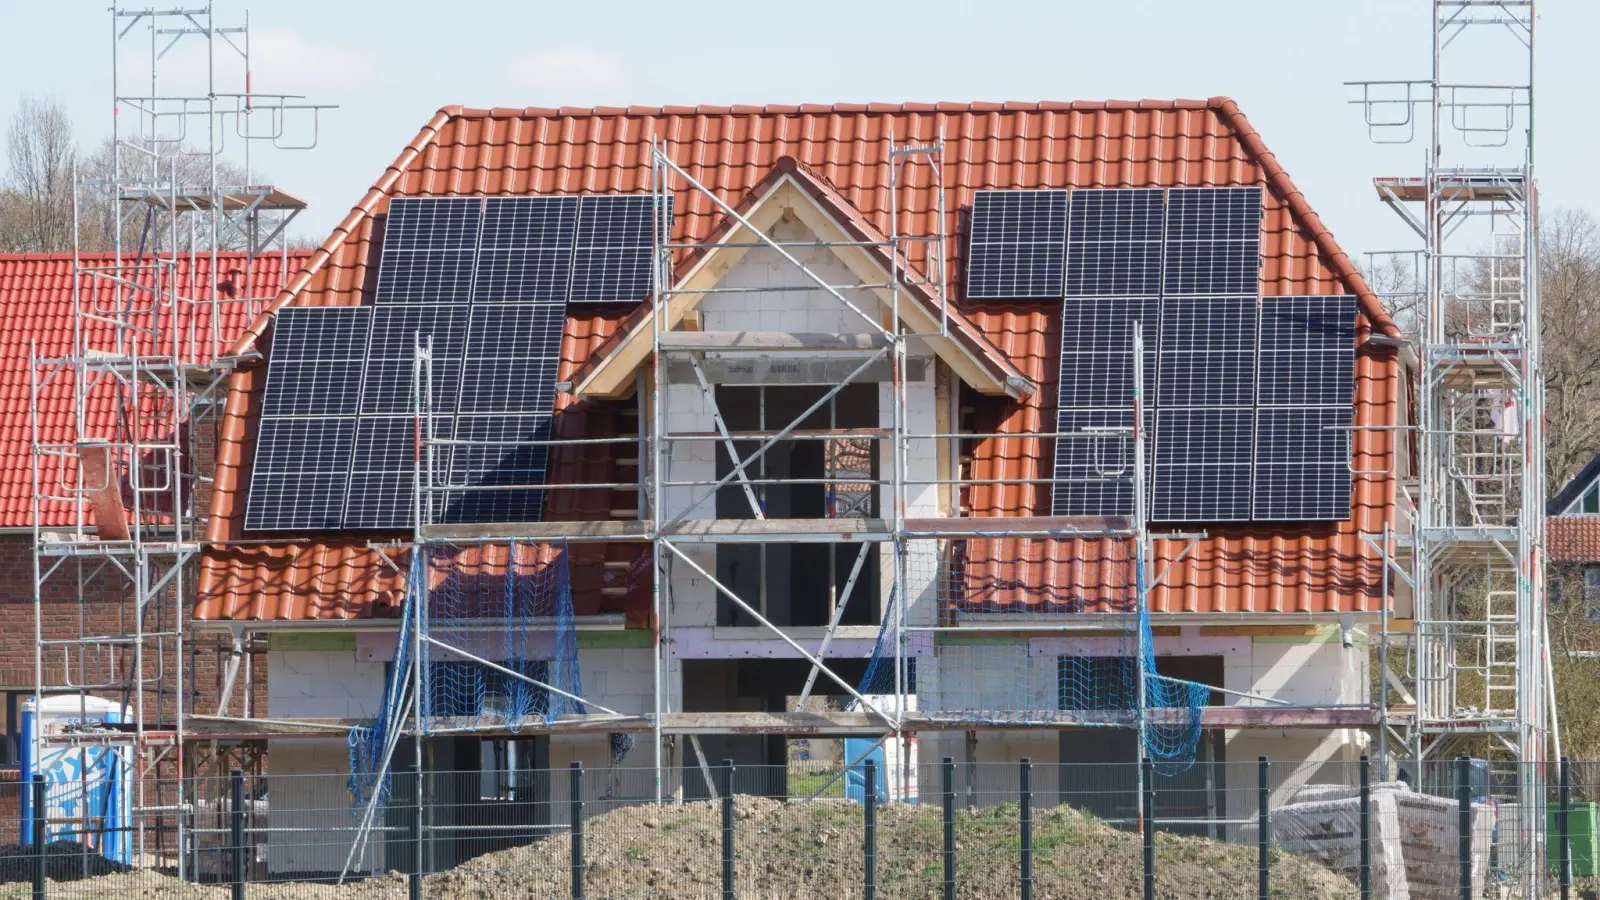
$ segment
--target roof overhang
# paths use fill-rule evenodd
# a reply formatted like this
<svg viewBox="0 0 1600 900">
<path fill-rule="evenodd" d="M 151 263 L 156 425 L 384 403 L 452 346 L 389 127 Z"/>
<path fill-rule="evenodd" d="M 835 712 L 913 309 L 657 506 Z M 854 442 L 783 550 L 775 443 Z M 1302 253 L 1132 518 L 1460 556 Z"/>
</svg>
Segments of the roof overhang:
<svg viewBox="0 0 1600 900">
<path fill-rule="evenodd" d="M 866 232 L 862 222 L 837 208 L 844 201 L 814 177 L 792 164 L 775 168 L 776 176 L 765 181 L 740 210 L 743 223 L 731 215 L 675 281 L 674 292 L 666 296 L 661 329 L 672 331 L 731 270 L 781 221 L 792 218 L 814 234 L 865 285 L 883 285 L 889 281 L 890 260 L 881 247 L 853 246 L 879 243 L 880 237 Z M 957 311 L 924 286 L 902 284 L 898 314 L 905 330 L 917 336 L 966 383 L 983 394 L 1022 397 L 1037 388 Z M 572 393 L 582 398 L 613 399 L 625 396 L 635 387 L 634 372 L 650 358 L 653 348 L 650 308 L 646 304 L 609 346 L 603 347 L 573 379 Z M 871 287 L 870 292 L 879 300 L 880 328 L 887 328 L 894 295 L 888 287 Z"/>
</svg>

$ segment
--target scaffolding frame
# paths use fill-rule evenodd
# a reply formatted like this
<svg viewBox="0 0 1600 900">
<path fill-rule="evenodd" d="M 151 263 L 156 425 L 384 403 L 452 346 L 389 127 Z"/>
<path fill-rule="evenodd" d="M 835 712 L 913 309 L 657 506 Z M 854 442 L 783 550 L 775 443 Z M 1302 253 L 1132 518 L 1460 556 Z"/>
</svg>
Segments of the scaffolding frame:
<svg viewBox="0 0 1600 900">
<path fill-rule="evenodd" d="M 259 746 L 246 742 L 186 748 L 196 650 L 185 634 L 186 607 L 194 600 L 193 565 L 201 548 L 204 517 L 197 501 L 208 479 L 192 467 L 191 444 L 197 428 L 214 426 L 221 385 L 232 367 L 223 321 L 252 321 L 275 297 L 257 293 L 255 262 L 277 256 L 280 285 L 288 279 L 287 227 L 306 203 L 271 185 L 253 184 L 254 147 L 263 143 L 282 150 L 314 148 L 323 104 L 252 90 L 249 21 L 221 25 L 211 2 L 184 8 L 110 8 L 113 109 L 109 172 L 73 175 L 72 338 L 65 356 L 30 355 L 33 562 L 34 699 L 77 697 L 82 724 L 52 735 L 39 726 L 30 738 L 36 761 L 48 746 L 79 754 L 83 772 L 92 746 L 127 764 L 135 862 L 175 863 L 180 878 L 190 866 L 187 821 L 199 799 L 186 796 L 184 782 L 207 753 L 219 765 L 258 763 Z M 204 52 L 204 93 L 163 93 L 164 57 L 176 47 L 201 45 Z M 240 682 L 251 685 L 249 634 L 236 630 L 225 652 L 220 716 Z M 91 696 L 117 699 L 123 711 L 117 726 L 88 724 Z M 241 146 L 243 184 L 230 183 L 221 172 L 229 129 Z M 62 634 L 46 621 L 44 606 L 75 601 L 75 633 Z M 71 399 L 71 424 L 65 435 L 40 420 L 40 409 Z M 89 605 L 108 598 L 118 608 L 114 632 L 106 634 L 88 616 Z M 219 53 L 243 66 L 242 91 L 219 88 Z M 239 280 L 225 284 L 219 261 L 244 255 Z M 103 240 L 111 251 L 85 258 Z M 128 78 L 127 62 L 144 73 Z"/>
<path fill-rule="evenodd" d="M 1431 71 L 1428 79 L 1353 82 L 1370 136 L 1376 143 L 1425 143 L 1422 177 L 1374 179 L 1377 195 L 1418 236 L 1421 250 L 1403 251 L 1415 264 L 1418 283 L 1405 299 L 1415 310 L 1415 321 L 1402 321 L 1414 360 L 1412 382 L 1417 412 L 1415 485 L 1403 484 L 1397 527 L 1366 537 L 1384 553 L 1384 578 L 1393 573 L 1414 595 L 1414 631 L 1383 629 L 1380 651 L 1382 683 L 1377 695 L 1380 757 L 1398 756 L 1423 772 L 1454 754 L 1498 752 L 1520 763 L 1513 793 L 1520 860 L 1543 860 L 1545 767 L 1560 751 L 1549 656 L 1544 545 L 1546 483 L 1534 126 L 1534 0 L 1432 0 Z M 1524 896 L 1538 896 L 1544 866 L 1520 865 L 1517 886 Z"/>
</svg>

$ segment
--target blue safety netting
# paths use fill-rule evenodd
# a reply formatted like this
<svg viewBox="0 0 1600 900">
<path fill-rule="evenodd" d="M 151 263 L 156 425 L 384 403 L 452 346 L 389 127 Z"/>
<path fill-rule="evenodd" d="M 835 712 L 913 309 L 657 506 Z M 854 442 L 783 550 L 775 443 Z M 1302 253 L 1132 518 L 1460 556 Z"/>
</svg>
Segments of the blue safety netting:
<svg viewBox="0 0 1600 900">
<path fill-rule="evenodd" d="M 382 773 L 387 745 L 416 718 L 424 735 L 440 730 L 478 729 L 503 733 L 584 711 L 579 671 L 568 551 L 564 546 L 515 542 L 508 545 L 431 546 L 415 554 L 411 572 L 423 574 L 409 579 L 393 661 L 387 673 L 380 714 L 370 725 L 353 729 L 349 738 L 352 794 L 362 800 L 374 789 L 387 793 L 389 779 Z M 408 698 L 416 688 L 421 708 L 412 711 Z M 410 665 L 413 656 L 421 662 L 415 676 Z"/>
</svg>

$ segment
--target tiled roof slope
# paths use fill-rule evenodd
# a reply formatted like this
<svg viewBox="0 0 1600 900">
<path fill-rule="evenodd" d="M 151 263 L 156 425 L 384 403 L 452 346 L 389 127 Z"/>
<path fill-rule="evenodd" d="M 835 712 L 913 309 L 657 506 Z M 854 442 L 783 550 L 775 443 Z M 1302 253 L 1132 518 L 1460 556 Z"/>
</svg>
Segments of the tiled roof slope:
<svg viewBox="0 0 1600 900">
<path fill-rule="evenodd" d="M 73 340 L 73 258 L 71 254 L 0 254 L 0 528 L 31 527 L 33 493 L 30 420 L 32 355 L 56 359 L 70 354 Z M 247 257 L 238 253 L 219 253 L 220 291 L 224 298 L 274 297 L 309 254 L 295 251 L 285 260 L 278 254 L 259 255 L 247 269 Z M 42 388 L 37 409 L 42 440 L 48 443 L 73 441 L 73 404 L 70 378 L 57 376 Z M 209 306 L 194 308 L 179 321 L 180 351 L 189 362 L 204 361 L 213 346 Z M 212 273 L 209 253 L 179 259 L 173 273 L 178 293 L 189 298 L 209 296 Z M 222 300 L 217 333 L 226 348 L 252 321 L 245 303 Z M 85 304 L 112 299 L 110 283 L 104 279 L 84 277 L 80 292 Z M 108 432 L 112 416 L 107 404 L 90 403 L 88 427 L 93 434 Z M 74 514 L 66 504 L 48 504 L 41 509 L 44 526 L 70 525 Z M 101 268 L 115 264 L 111 254 L 82 254 L 79 259 L 82 266 Z M 51 474 L 69 485 L 76 479 L 75 471 L 70 467 Z"/>
<path fill-rule="evenodd" d="M 1263 291 L 1269 295 L 1355 293 L 1363 311 L 1361 333 L 1397 331 L 1375 296 L 1232 100 L 1200 100 L 1083 103 L 854 105 L 560 109 L 443 109 L 430 120 L 292 281 L 278 303 L 339 305 L 359 303 L 376 273 L 376 238 L 390 196 L 485 194 L 644 192 L 651 186 L 650 140 L 661 139 L 684 170 L 734 205 L 785 155 L 818 175 L 878 230 L 888 231 L 888 142 L 945 140 L 946 233 L 953 237 L 950 278 L 958 304 L 992 342 L 1044 389 L 1023 402 L 974 397 L 974 417 L 986 431 L 1050 430 L 1060 304 L 961 301 L 961 214 L 978 188 L 1264 185 L 1267 189 L 1262 252 Z M 1388 475 L 1356 475 L 1356 522 L 1296 529 L 1266 527 L 1218 529 L 1170 573 L 1153 601 L 1155 611 L 1326 613 L 1377 609 L 1378 562 L 1355 532 L 1380 529 L 1393 491 Z M 362 540 L 312 537 L 295 550 L 257 546 L 208 551 L 201 575 L 200 618 L 341 618 L 374 615 L 372 582 L 390 577 Z M 211 537 L 221 542 L 241 539 L 252 407 L 261 376 L 247 370 L 233 376 L 221 440 Z M 1392 360 L 1363 356 L 1358 363 L 1358 424 L 1391 424 L 1396 416 Z M 1044 448 L 994 440 L 974 447 L 968 473 L 973 478 L 1034 478 Z M 1044 511 L 1046 496 L 1017 486 L 979 485 L 963 494 L 970 515 L 1030 514 Z M 675 240 L 698 239 L 712 232 L 722 218 L 710 200 L 684 187 L 677 196 Z M 934 231 L 935 193 L 925 173 L 899 192 L 901 233 Z M 1355 467 L 1362 472 L 1388 472 L 1391 451 L 1388 431 L 1356 431 Z M 575 370 L 609 327 L 568 321 L 562 377 Z M 266 333 L 271 317 L 262 317 L 242 338 L 241 350 Z"/>
<path fill-rule="evenodd" d="M 1555 563 L 1569 563 L 1573 562 L 1600 563 L 1600 516 L 1594 515 L 1549 516 L 1546 521 L 1546 542 L 1549 561 Z"/>
</svg>

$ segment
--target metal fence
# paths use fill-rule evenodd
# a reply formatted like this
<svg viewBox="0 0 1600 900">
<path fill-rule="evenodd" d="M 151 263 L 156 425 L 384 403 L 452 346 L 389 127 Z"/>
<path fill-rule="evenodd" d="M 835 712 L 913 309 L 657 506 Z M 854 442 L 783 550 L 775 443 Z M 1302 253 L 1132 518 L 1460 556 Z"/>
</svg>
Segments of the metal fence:
<svg viewBox="0 0 1600 900">
<path fill-rule="evenodd" d="M 623 767 L 445 772 L 395 774 L 388 797 L 366 831 L 345 775 L 272 774 L 189 780 L 185 805 L 134 811 L 115 789 L 42 782 L 0 785 L 0 897 L 191 898 L 666 898 L 1222 898 L 1382 898 L 1386 900 L 1593 896 L 1597 861 L 1594 766 L 1551 766 L 1549 796 L 1532 809 L 1501 801 L 1517 771 L 1480 760 L 1446 760 L 1386 781 L 1368 764 L 1261 760 L 1241 763 L 1205 761 L 1178 772 L 1143 764 L 924 763 L 912 770 L 809 760 L 774 766 L 736 765 L 726 760 L 674 770 L 665 803 L 657 804 L 653 769 Z"/>
</svg>

